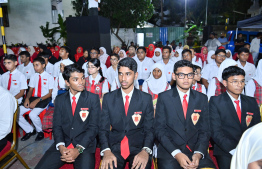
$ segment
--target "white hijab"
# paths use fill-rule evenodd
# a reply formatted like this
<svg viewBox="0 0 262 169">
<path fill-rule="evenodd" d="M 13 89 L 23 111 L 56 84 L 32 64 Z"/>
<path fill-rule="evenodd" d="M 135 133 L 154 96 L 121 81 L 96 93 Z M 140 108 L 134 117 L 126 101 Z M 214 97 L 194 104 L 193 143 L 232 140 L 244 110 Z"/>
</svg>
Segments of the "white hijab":
<svg viewBox="0 0 262 169">
<path fill-rule="evenodd" d="M 171 58 L 175 63 L 178 61 L 182 60 L 182 53 L 183 49 L 178 49 L 174 52 L 178 52 L 179 55 L 180 56 L 176 57 L 175 56 Z"/>
<path fill-rule="evenodd" d="M 62 88 L 66 88 L 67 87 L 65 83 L 65 81 L 63 77 L 61 71 L 59 74 L 59 80 L 58 78 L 59 82 L 59 86 Z M 63 60 L 59 63 L 61 64 L 62 63 L 66 66 L 70 65 L 71 64 L 72 64 L 70 60 L 68 59 L 64 60 Z M 60 68 L 60 65 L 59 66 Z"/>
<path fill-rule="evenodd" d="M 101 63 L 105 64 L 107 59 L 109 55 L 106 53 L 106 49 L 103 47 L 98 48 L 104 52 L 104 54 L 102 55 L 100 55 L 99 59 Z"/>
<path fill-rule="evenodd" d="M 175 55 L 175 51 L 174 53 L 172 45 L 168 45 L 171 49 L 171 57 L 174 57 Z"/>
<path fill-rule="evenodd" d="M 152 58 L 154 62 L 158 62 L 158 61 L 162 60 L 162 52 L 160 48 L 156 48 L 154 52 L 154 56 Z M 155 55 L 155 52 L 160 52 L 160 55 L 158 56 Z"/>
<path fill-rule="evenodd" d="M 229 52 L 230 53 L 230 57 L 229 58 L 225 57 L 227 58 L 225 59 L 232 59 L 232 54 L 230 50 L 228 49 L 224 51 L 226 51 L 227 54 Z"/>
<path fill-rule="evenodd" d="M 250 128 L 244 132 L 240 140 L 236 149 L 236 151 L 233 156 L 231 162 L 231 169 L 247 169 L 249 164 L 251 163 L 262 159 L 262 138 L 261 134 L 262 128 L 262 124 L 261 122 L 256 125 Z"/>
<path fill-rule="evenodd" d="M 257 68 L 254 76 L 253 79 L 257 81 L 260 86 L 262 86 L 262 60 L 259 60 Z"/>
<path fill-rule="evenodd" d="M 13 50 L 12 50 L 9 48 L 7 48 L 7 54 L 14 54 Z"/>
<path fill-rule="evenodd" d="M 121 55 L 119 55 L 121 51 L 124 55 L 124 57 L 123 58 L 119 57 L 121 58 L 118 60 L 120 60 L 127 57 L 126 52 L 122 49 L 121 49 L 118 54 L 119 56 Z"/>
<path fill-rule="evenodd" d="M 208 64 L 210 64 L 214 62 L 216 61 L 210 57 L 215 54 L 215 51 L 213 50 L 211 50 L 208 52 L 207 59 Z"/>
<path fill-rule="evenodd" d="M 158 94 L 164 91 L 165 91 L 167 83 L 166 75 L 164 70 L 164 66 L 160 63 L 155 63 L 151 68 L 151 73 L 148 79 L 146 79 L 146 81 L 148 84 L 148 86 L 150 89 L 154 94 Z M 161 70 L 162 71 L 162 75 L 159 79 L 155 79 L 153 75 L 153 71 L 156 67 L 157 68 Z"/>
<path fill-rule="evenodd" d="M 31 57 L 35 52 L 35 50 L 33 46 L 28 46 L 28 49 L 29 47 L 31 51 L 29 52 Z"/>
<path fill-rule="evenodd" d="M 224 70 L 225 69 L 231 66 L 233 66 L 237 65 L 237 62 L 235 60 L 231 59 L 227 59 L 223 61 L 220 66 L 218 72 L 216 76 L 221 83 L 222 83 L 223 79 L 222 78 L 222 74 Z"/>
</svg>

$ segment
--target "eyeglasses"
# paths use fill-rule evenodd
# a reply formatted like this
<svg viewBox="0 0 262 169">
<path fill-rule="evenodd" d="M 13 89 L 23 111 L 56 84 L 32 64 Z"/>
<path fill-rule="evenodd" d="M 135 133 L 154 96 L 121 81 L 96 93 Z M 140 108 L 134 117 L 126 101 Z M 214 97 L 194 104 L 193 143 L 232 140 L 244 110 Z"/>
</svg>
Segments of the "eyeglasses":
<svg viewBox="0 0 262 169">
<path fill-rule="evenodd" d="M 239 83 L 241 86 L 245 85 L 245 81 L 244 80 L 240 81 L 230 81 L 232 82 L 228 81 L 230 84 L 231 82 L 233 86 L 237 86 Z"/>
<path fill-rule="evenodd" d="M 91 54 L 95 54 L 93 55 L 97 54 L 96 51 L 95 53 L 89 53 Z"/>
<path fill-rule="evenodd" d="M 203 73 L 194 73 L 194 75 L 199 76 L 203 75 L 201 74 Z"/>
<path fill-rule="evenodd" d="M 175 72 L 175 75 L 177 75 L 179 79 L 184 79 L 186 75 L 188 79 L 193 79 L 194 77 L 194 73 L 187 73 L 189 74 L 180 73 L 176 74 Z"/>
<path fill-rule="evenodd" d="M 221 55 L 219 54 L 216 56 L 226 58 L 226 55 Z"/>
<path fill-rule="evenodd" d="M 110 60 L 116 62 L 114 61 L 118 61 L 118 59 L 110 59 Z"/>
</svg>

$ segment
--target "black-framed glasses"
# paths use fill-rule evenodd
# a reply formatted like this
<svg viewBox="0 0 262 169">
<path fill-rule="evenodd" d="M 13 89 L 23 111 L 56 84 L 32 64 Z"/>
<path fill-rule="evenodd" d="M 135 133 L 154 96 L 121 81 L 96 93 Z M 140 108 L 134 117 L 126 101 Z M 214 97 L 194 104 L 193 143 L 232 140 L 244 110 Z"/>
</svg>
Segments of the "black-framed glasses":
<svg viewBox="0 0 262 169">
<path fill-rule="evenodd" d="M 175 75 L 177 75 L 179 79 L 183 79 L 187 76 L 188 79 L 193 79 L 194 77 L 194 73 L 190 73 L 186 74 L 182 73 L 175 73 Z"/>
</svg>

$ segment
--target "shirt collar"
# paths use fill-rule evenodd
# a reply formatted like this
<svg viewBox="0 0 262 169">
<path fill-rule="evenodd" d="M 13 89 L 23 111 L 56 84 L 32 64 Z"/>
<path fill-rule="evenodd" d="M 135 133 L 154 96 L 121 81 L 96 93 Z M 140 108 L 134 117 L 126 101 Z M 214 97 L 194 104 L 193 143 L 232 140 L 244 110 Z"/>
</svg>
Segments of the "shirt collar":
<svg viewBox="0 0 262 169">
<path fill-rule="evenodd" d="M 184 95 L 187 94 L 187 98 L 189 98 L 190 93 L 190 89 L 185 93 L 179 90 L 177 86 L 176 87 L 181 100 L 183 100 Z"/>
<path fill-rule="evenodd" d="M 70 90 L 69 89 L 70 99 L 71 101 L 72 99 L 72 97 L 75 96 L 76 98 L 76 104 L 80 96 L 81 92 L 79 92 L 75 95 L 72 94 Z"/>
<path fill-rule="evenodd" d="M 93 79 L 92 75 L 89 76 L 89 80 L 92 84 L 92 80 L 96 80 L 95 81 L 95 84 L 97 84 L 101 78 L 101 75 L 98 73 L 95 79 Z"/>
<path fill-rule="evenodd" d="M 45 75 L 46 71 L 42 71 L 44 72 L 40 74 L 41 73 L 36 73 L 41 76 L 41 77 Z"/>
<path fill-rule="evenodd" d="M 8 70 L 9 74 L 14 74 L 18 71 L 17 70 L 16 68 L 12 73 L 10 73 L 10 70 L 9 72 Z"/>
<path fill-rule="evenodd" d="M 126 95 L 130 96 L 129 97 L 130 100 L 132 96 L 134 91 L 134 86 L 132 90 L 129 94 L 127 94 L 122 90 L 122 86 L 121 89 L 122 96 L 125 100 Z"/>
<path fill-rule="evenodd" d="M 226 91 L 233 103 L 234 103 L 235 100 L 236 102 L 236 99 L 231 96 L 228 92 L 229 91 Z M 238 98 L 237 101 L 238 99 L 239 101 L 240 103 L 241 101 L 240 97 L 241 99 L 240 94 Z"/>
<path fill-rule="evenodd" d="M 244 68 L 247 64 L 247 61 L 245 65 L 245 66 L 242 66 L 241 61 L 240 63 L 239 58 L 237 62 L 238 67 L 242 67 Z"/>
</svg>

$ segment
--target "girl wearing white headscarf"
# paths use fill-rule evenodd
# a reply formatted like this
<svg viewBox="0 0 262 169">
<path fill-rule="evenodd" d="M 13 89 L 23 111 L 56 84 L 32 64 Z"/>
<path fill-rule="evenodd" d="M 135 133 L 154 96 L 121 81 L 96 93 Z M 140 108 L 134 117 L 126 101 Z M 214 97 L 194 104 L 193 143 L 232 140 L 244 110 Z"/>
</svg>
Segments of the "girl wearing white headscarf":
<svg viewBox="0 0 262 169">
<path fill-rule="evenodd" d="M 20 52 L 25 51 L 27 50 L 23 47 L 20 47 L 19 50 L 18 54 L 21 54 L 20 53 Z M 18 60 L 18 64 L 21 65 L 22 64 L 21 60 L 20 55 L 19 55 Z"/>
<path fill-rule="evenodd" d="M 236 149 L 236 151 L 233 156 L 231 162 L 231 169 L 257 169 L 262 167 L 261 162 L 260 163 L 260 164 L 257 162 L 262 160 L 262 138 L 261 133 L 262 127 L 262 123 L 258 123 L 258 124 L 250 128 L 244 132 L 240 140 Z"/>
<path fill-rule="evenodd" d="M 125 51 L 121 49 L 118 54 L 120 58 L 119 60 L 120 60 L 127 57 L 126 52 Z"/>
<path fill-rule="evenodd" d="M 222 75 L 222 74 L 224 70 L 225 69 L 231 66 L 237 66 L 237 62 L 232 59 L 227 59 L 223 61 L 220 66 L 218 72 L 216 76 L 212 78 L 211 82 L 209 83 L 207 95 L 209 100 L 211 97 L 212 96 L 218 96 L 218 95 L 223 93 L 225 89 L 225 88 L 222 83 L 223 82 Z M 221 86 L 217 86 L 217 83 L 221 84 L 219 85 Z M 221 87 L 221 90 L 219 90 L 219 87 Z"/>
<path fill-rule="evenodd" d="M 13 54 L 14 56 L 14 53 L 12 49 L 8 48 L 7 49 L 7 53 L 8 55 Z"/>
<path fill-rule="evenodd" d="M 99 50 L 100 50 L 100 54 L 101 54 L 99 58 L 100 62 L 104 64 L 106 64 L 106 62 L 109 56 L 107 53 L 105 48 L 104 47 L 100 47 Z"/>
<path fill-rule="evenodd" d="M 155 63 L 161 60 L 162 60 L 162 52 L 160 48 L 156 48 L 154 52 L 154 56 L 152 58 Z M 161 53 L 157 56 L 156 53 L 157 52 Z"/>
<path fill-rule="evenodd" d="M 261 106 L 262 104 L 262 94 L 261 96 L 262 90 L 262 61 L 261 59 L 258 63 L 258 64 L 254 77 L 251 77 L 253 78 L 249 80 L 245 88 L 246 94 L 248 96 L 255 97 L 259 106 Z"/>
<path fill-rule="evenodd" d="M 37 52 L 36 54 L 35 50 L 33 46 L 28 46 L 28 52 L 30 53 L 30 57 L 32 64 L 33 62 L 33 61 L 37 56 Z"/>
<path fill-rule="evenodd" d="M 206 64 L 210 64 L 216 61 L 214 60 L 216 59 L 212 59 L 212 57 L 215 53 L 215 51 L 214 50 L 210 50 L 208 53 L 207 58 L 207 62 L 204 62 L 204 67 Z"/>
<path fill-rule="evenodd" d="M 177 49 L 175 52 L 175 56 L 171 58 L 174 63 L 175 61 L 175 63 L 180 60 L 182 60 L 182 53 L 183 49 Z"/>
<path fill-rule="evenodd" d="M 225 50 L 226 52 L 226 59 L 232 59 L 232 54 L 230 50 L 229 49 Z"/>
</svg>

